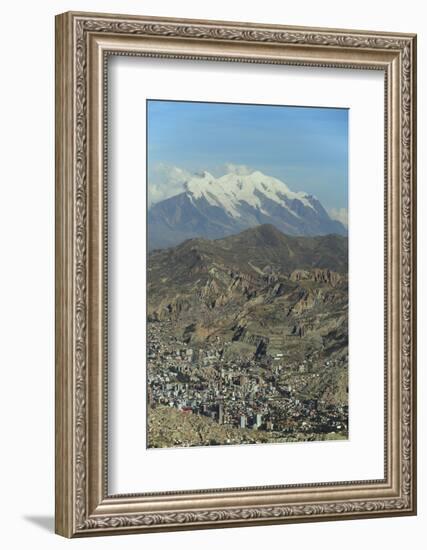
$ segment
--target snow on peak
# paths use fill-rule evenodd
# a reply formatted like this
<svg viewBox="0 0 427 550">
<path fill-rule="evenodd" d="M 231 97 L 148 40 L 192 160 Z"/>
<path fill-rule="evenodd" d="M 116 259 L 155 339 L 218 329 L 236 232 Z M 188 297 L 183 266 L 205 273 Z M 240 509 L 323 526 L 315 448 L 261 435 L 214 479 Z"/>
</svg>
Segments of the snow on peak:
<svg viewBox="0 0 427 550">
<path fill-rule="evenodd" d="M 292 200 L 296 199 L 300 201 L 307 207 L 314 208 L 309 199 L 309 194 L 291 191 L 287 185 L 279 179 L 266 175 L 259 171 L 255 171 L 245 174 L 240 174 L 232 172 L 217 178 L 205 171 L 200 174 L 196 174 L 186 182 L 185 189 L 190 198 L 199 199 L 203 197 L 210 205 L 220 207 L 233 217 L 237 218 L 241 216 L 238 208 L 241 203 L 246 203 L 255 208 L 262 210 L 262 196 L 281 205 L 291 212 L 295 217 L 299 217 L 297 213 L 293 211 L 285 199 Z"/>
</svg>

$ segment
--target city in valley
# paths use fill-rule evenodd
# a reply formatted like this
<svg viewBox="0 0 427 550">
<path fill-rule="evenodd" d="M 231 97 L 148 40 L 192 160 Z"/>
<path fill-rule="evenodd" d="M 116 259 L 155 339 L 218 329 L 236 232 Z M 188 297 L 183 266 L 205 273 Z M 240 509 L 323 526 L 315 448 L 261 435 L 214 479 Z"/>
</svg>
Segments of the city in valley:
<svg viewBox="0 0 427 550">
<path fill-rule="evenodd" d="M 189 345 L 172 334 L 170 321 L 149 323 L 148 370 L 149 442 L 151 447 L 209 445 L 316 440 L 347 437 L 348 423 L 348 406 L 344 404 L 334 404 L 310 394 L 306 389 L 311 384 L 315 386 L 319 379 L 338 369 L 346 369 L 345 359 L 325 361 L 315 354 L 300 362 L 287 359 L 285 354 L 277 353 L 275 357 L 255 357 L 246 360 L 226 359 L 228 343 L 212 342 L 209 346 L 198 347 Z M 154 425 L 167 420 L 173 424 L 169 428 Z"/>
<path fill-rule="evenodd" d="M 262 225 L 222 239 L 189 239 L 175 247 L 150 251 L 148 259 L 147 368 L 148 447 L 173 447 L 344 439 L 348 437 L 348 305 L 347 238 L 336 235 L 313 237 L 293 237 L 285 235 L 271 225 Z"/>
</svg>

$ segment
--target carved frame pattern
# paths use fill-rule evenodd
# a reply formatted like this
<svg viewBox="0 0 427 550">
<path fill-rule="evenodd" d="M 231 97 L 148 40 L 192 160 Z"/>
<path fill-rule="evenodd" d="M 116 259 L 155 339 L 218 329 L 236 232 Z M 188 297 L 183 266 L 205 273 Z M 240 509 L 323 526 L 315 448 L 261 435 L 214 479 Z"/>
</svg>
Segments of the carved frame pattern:
<svg viewBox="0 0 427 550">
<path fill-rule="evenodd" d="M 56 531 L 68 537 L 127 532 L 198 528 L 326 519 L 339 519 L 415 513 L 415 236 L 415 37 L 411 35 L 259 26 L 247 24 L 201 21 L 186 21 L 90 14 L 67 13 L 57 17 L 57 391 L 57 464 Z M 334 62 L 321 55 L 314 59 L 299 59 L 233 58 L 233 61 L 287 63 L 321 66 L 359 68 L 363 66 L 378 68 L 376 62 L 355 63 L 354 51 L 391 52 L 389 66 L 383 64 L 387 79 L 393 78 L 394 92 L 398 94 L 400 134 L 397 146 L 400 181 L 392 183 L 400 194 L 399 235 L 400 308 L 397 323 L 400 333 L 399 450 L 399 491 L 391 497 L 369 497 L 332 501 L 323 500 L 275 505 L 230 506 L 215 508 L 141 512 L 133 506 L 132 494 L 128 496 L 126 512 L 108 511 L 109 502 L 114 504 L 115 497 L 106 495 L 104 483 L 102 505 L 94 511 L 90 501 L 92 470 L 89 466 L 89 417 L 88 396 L 90 391 L 88 379 L 88 320 L 90 295 L 88 291 L 88 247 L 90 227 L 88 220 L 88 164 L 90 141 L 88 130 L 88 73 L 91 36 L 183 39 L 197 42 L 214 41 L 218 46 L 218 54 L 205 57 L 212 60 L 231 59 L 221 55 L 221 43 L 264 44 L 295 46 L 314 52 L 330 49 L 348 53 L 348 60 Z M 113 52 L 118 55 L 134 55 L 123 46 Z M 399 73 L 390 73 L 393 61 L 399 68 Z M 204 56 L 187 54 L 180 57 L 200 59 Z M 161 51 L 147 55 L 162 56 Z M 102 464 L 97 466 L 105 469 L 105 456 Z"/>
</svg>

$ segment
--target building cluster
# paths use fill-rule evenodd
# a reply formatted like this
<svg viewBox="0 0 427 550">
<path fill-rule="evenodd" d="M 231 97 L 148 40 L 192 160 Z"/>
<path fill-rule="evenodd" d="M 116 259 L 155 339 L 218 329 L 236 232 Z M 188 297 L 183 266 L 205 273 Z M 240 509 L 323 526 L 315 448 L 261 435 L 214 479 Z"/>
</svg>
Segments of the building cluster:
<svg viewBox="0 0 427 550">
<path fill-rule="evenodd" d="M 300 399 L 304 386 L 315 378 L 321 376 L 320 370 L 313 367 L 313 360 L 286 362 L 286 358 L 279 352 L 275 358 L 227 359 L 227 343 L 205 343 L 199 347 L 193 346 L 173 336 L 171 322 L 148 322 L 148 342 L 147 349 L 148 359 L 147 382 L 148 404 L 153 408 L 159 405 L 174 407 L 187 414 L 204 415 L 221 424 L 230 426 L 271 432 L 273 440 L 275 434 L 312 433 L 346 433 L 348 428 L 348 407 L 333 405 L 317 399 Z M 332 362 L 323 365 L 326 369 L 332 367 Z"/>
</svg>

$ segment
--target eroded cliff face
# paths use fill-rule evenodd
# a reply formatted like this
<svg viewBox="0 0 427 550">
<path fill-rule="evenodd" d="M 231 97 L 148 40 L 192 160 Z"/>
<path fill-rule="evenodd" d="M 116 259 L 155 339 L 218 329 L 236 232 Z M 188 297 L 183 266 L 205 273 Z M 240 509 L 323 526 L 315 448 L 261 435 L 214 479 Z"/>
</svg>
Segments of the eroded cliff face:
<svg viewBox="0 0 427 550">
<path fill-rule="evenodd" d="M 329 285 L 335 287 L 344 281 L 346 281 L 346 276 L 338 273 L 329 269 L 322 269 L 317 268 L 310 270 L 294 270 L 290 275 L 290 280 L 295 281 L 313 281 L 319 283 L 324 283 Z"/>
</svg>

